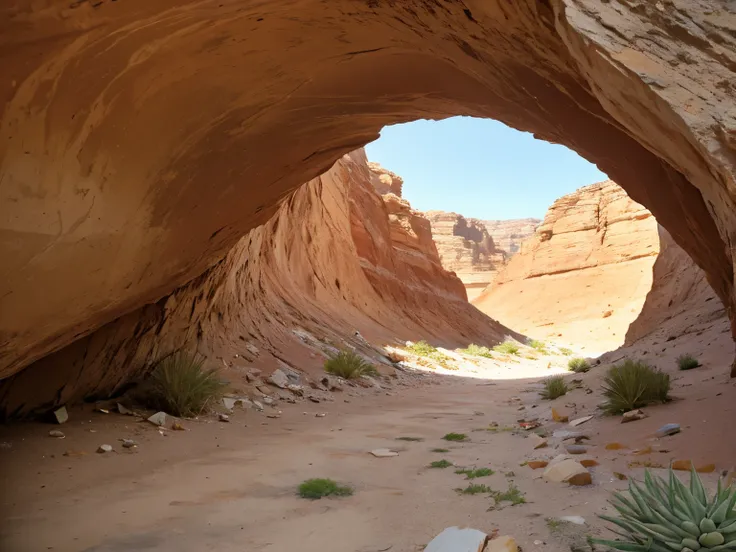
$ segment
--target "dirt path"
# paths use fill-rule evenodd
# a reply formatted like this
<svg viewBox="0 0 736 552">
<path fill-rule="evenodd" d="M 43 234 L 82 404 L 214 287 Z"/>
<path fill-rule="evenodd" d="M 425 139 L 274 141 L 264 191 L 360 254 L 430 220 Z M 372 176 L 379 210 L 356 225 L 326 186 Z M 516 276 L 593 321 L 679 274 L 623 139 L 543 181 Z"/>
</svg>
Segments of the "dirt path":
<svg viewBox="0 0 736 552">
<path fill-rule="evenodd" d="M 524 551 L 569 551 L 571 542 L 549 527 L 546 518 L 580 515 L 590 524 L 579 529 L 582 535 L 600 530 L 594 514 L 602 511 L 610 491 L 626 487 L 612 473 L 641 474 L 641 469 L 630 469 L 631 460 L 665 464 L 681 456 L 727 468 L 734 457 L 733 440 L 708 438 L 699 428 L 708 426 L 709 434 L 729 434 L 736 396 L 736 387 L 725 383 L 722 367 L 714 365 L 684 374 L 676 383 L 675 391 L 687 389 L 688 399 L 647 410 L 650 418 L 622 426 L 617 419 L 596 418 L 580 427 L 591 439 L 589 456 L 601 463 L 592 469 L 594 485 L 578 488 L 542 480 L 540 471 L 519 465 L 530 459 L 548 459 L 565 451 L 560 439 L 550 439 L 550 447 L 535 451 L 527 432 L 502 430 L 516 426 L 518 418 L 539 416 L 549 434 L 568 425 L 549 421 L 552 406 L 574 417 L 593 412 L 601 396 L 584 391 L 586 387 L 598 388 L 602 366 L 583 376 L 583 387 L 553 402 L 540 401 L 537 393 L 539 377 L 522 380 L 485 380 L 433 375 L 434 384 L 356 399 L 337 392 L 334 403 L 288 405 L 278 420 L 253 411 L 237 411 L 230 424 L 209 420 L 186 422 L 187 432 L 170 432 L 164 438 L 153 425 L 122 416 L 79 411 L 62 428 L 67 438 L 58 440 L 47 437 L 52 425 L 30 424 L 0 428 L 0 441 L 13 442 L 13 449 L 0 450 L 3 524 L 0 533 L 0 550 L 11 552 L 141 551 L 265 551 L 416 552 L 446 526 L 459 525 L 514 535 Z M 461 467 L 491 467 L 496 474 L 473 481 L 503 492 L 513 483 L 524 495 L 527 503 L 488 510 L 495 503 L 488 495 L 462 495 L 453 490 L 469 483 L 452 469 L 428 469 L 429 462 L 444 458 Z M 353 497 L 312 501 L 296 497 L 297 484 L 311 477 L 328 477 L 355 487 Z M 651 433 L 670 420 L 683 424 L 683 434 L 662 440 L 652 440 Z M 378 459 L 367 453 L 382 446 L 400 450 L 399 457 Z M 441 438 L 448 432 L 467 433 L 470 442 L 449 444 Z M 621 451 L 605 451 L 604 444 L 615 439 L 630 447 Z M 101 443 L 113 444 L 117 452 L 102 455 L 91 452 Z M 136 438 L 139 448 L 122 450 L 118 438 Z M 634 456 L 631 449 L 653 446 L 651 455 Z M 63 456 L 64 451 L 88 451 L 83 456 Z M 403 436 L 422 438 L 419 442 L 396 440 Z M 501 431 L 486 430 L 493 421 L 499 424 Z M 434 448 L 448 448 L 448 453 L 430 452 Z"/>
</svg>

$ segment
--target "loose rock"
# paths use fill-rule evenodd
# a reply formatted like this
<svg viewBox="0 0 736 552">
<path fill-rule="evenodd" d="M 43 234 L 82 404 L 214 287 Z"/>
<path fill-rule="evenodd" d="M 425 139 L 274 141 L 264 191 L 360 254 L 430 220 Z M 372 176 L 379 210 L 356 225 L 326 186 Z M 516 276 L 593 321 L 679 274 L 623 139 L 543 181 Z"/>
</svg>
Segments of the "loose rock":
<svg viewBox="0 0 736 552">
<path fill-rule="evenodd" d="M 304 395 L 304 391 L 302 387 L 298 385 L 294 384 L 288 384 L 287 389 L 293 393 L 298 396 L 302 396 Z"/>
<path fill-rule="evenodd" d="M 398 452 L 385 448 L 378 448 L 380 449 L 375 449 L 369 452 L 373 455 L 378 458 L 382 458 L 398 456 L 399 454 Z"/>
<path fill-rule="evenodd" d="M 553 421 L 563 423 L 568 422 L 569 418 L 568 415 L 561 414 L 555 409 L 553 407 L 551 412 Z"/>
<path fill-rule="evenodd" d="M 315 417 L 321 418 L 326 416 L 328 414 L 324 413 L 317 413 L 316 412 Z"/>
<path fill-rule="evenodd" d="M 227 410 L 232 411 L 239 402 L 243 403 L 237 399 L 229 397 L 223 397 L 222 400 L 223 405 Z"/>
<path fill-rule="evenodd" d="M 48 432 L 50 437 L 58 438 L 62 439 L 65 438 L 65 434 L 62 432 L 58 430 L 52 430 Z"/>
<path fill-rule="evenodd" d="M 565 445 L 565 449 L 567 453 L 576 455 L 581 454 L 585 454 L 587 451 L 587 447 L 580 445 L 575 444 Z"/>
<path fill-rule="evenodd" d="M 123 448 L 130 449 L 128 448 L 133 448 L 137 447 L 137 442 L 131 439 L 121 439 L 122 444 Z"/>
<path fill-rule="evenodd" d="M 500 536 L 496 538 L 489 541 L 485 549 L 485 552 L 518 552 L 518 547 L 515 540 L 509 536 Z"/>
<path fill-rule="evenodd" d="M 219 421 L 224 422 L 230 422 L 230 418 L 229 417 L 227 414 L 222 414 L 221 412 L 218 417 Z"/>
<path fill-rule="evenodd" d="M 624 413 L 622 418 L 621 423 L 627 423 L 643 419 L 647 417 L 645 413 L 641 409 L 637 409 Z"/>
<path fill-rule="evenodd" d="M 544 468 L 548 466 L 548 462 L 546 461 L 530 461 L 526 463 L 530 468 L 534 470 Z"/>
<path fill-rule="evenodd" d="M 559 520 L 579 525 L 585 525 L 586 523 L 585 519 L 581 516 L 562 516 L 558 518 Z"/>
<path fill-rule="evenodd" d="M 179 422 L 173 422 L 171 428 L 173 430 L 180 431 L 184 431 L 185 429 L 183 425 Z"/>
<path fill-rule="evenodd" d="M 134 415 L 134 412 L 126 407 L 120 403 L 117 403 L 116 405 L 118 412 L 122 415 Z"/>
<path fill-rule="evenodd" d="M 262 403 L 256 400 L 253 401 L 253 405 L 257 410 L 262 411 L 264 410 L 264 407 Z"/>
<path fill-rule="evenodd" d="M 65 423 L 68 419 L 68 413 L 64 405 L 53 412 L 54 417 L 57 423 L 61 424 Z"/>
<path fill-rule="evenodd" d="M 656 437 L 663 437 L 676 434 L 681 431 L 680 425 L 675 423 L 666 424 L 657 430 L 655 434 Z"/>
<path fill-rule="evenodd" d="M 268 382 L 280 388 L 285 389 L 288 387 L 289 383 L 288 377 L 281 369 L 277 369 L 268 377 Z"/>
<path fill-rule="evenodd" d="M 424 552 L 481 552 L 488 538 L 486 534 L 476 529 L 468 528 L 449 527 L 444 530 L 438 535 L 424 548 Z"/>
<path fill-rule="evenodd" d="M 571 459 L 567 459 L 554 463 L 547 467 L 543 475 L 545 479 L 555 482 L 568 482 L 570 485 L 579 486 L 587 485 L 592 483 L 592 479 L 590 474 L 586 468 L 576 461 Z"/>
<path fill-rule="evenodd" d="M 540 436 L 535 433 L 530 433 L 529 438 L 532 442 L 534 450 L 539 449 L 549 446 L 548 445 L 547 439 Z"/>
<path fill-rule="evenodd" d="M 113 451 L 113 447 L 111 445 L 107 444 L 103 444 L 98 447 L 97 452 L 100 453 L 104 453 L 111 452 Z"/>
<path fill-rule="evenodd" d="M 154 414 L 146 420 L 157 426 L 161 427 L 166 424 L 166 413 L 161 411 Z"/>
<path fill-rule="evenodd" d="M 592 415 L 588 415 L 571 421 L 568 425 L 575 427 L 580 425 L 592 419 L 593 417 Z"/>
</svg>

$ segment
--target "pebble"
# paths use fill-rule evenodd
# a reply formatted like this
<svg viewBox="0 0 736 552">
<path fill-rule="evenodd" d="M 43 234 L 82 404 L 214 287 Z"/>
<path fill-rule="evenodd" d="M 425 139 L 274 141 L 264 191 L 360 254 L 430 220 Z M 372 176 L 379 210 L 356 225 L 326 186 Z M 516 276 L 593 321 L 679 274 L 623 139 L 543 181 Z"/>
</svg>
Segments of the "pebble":
<svg viewBox="0 0 736 552">
<path fill-rule="evenodd" d="M 123 448 L 133 448 L 137 447 L 137 442 L 131 439 L 121 439 L 122 444 Z"/>
<path fill-rule="evenodd" d="M 48 432 L 50 437 L 58 438 L 62 439 L 65 438 L 65 434 L 62 432 L 58 430 L 52 430 Z"/>
<path fill-rule="evenodd" d="M 118 411 L 121 415 L 134 415 L 133 411 L 127 408 L 123 405 L 117 402 L 116 406 Z"/>
<path fill-rule="evenodd" d="M 568 425 L 575 427 L 582 424 L 587 422 L 593 418 L 593 416 L 592 415 L 588 415 L 571 421 Z"/>
<path fill-rule="evenodd" d="M 113 451 L 113 447 L 111 445 L 107 444 L 103 444 L 98 447 L 97 452 L 100 453 L 104 453 L 111 452 Z"/>
<path fill-rule="evenodd" d="M 316 412 L 315 417 L 321 418 L 326 416 L 328 414 L 324 413 L 317 413 Z"/>
<path fill-rule="evenodd" d="M 68 419 L 68 413 L 65 407 L 63 406 L 53 412 L 55 418 L 57 422 L 57 423 L 61 424 L 65 423 Z"/>
<path fill-rule="evenodd" d="M 573 444 L 565 445 L 565 449 L 567 453 L 575 455 L 581 454 L 585 454 L 587 451 L 587 447 L 582 445 Z"/>
<path fill-rule="evenodd" d="M 384 448 L 378 448 L 380 449 L 375 449 L 369 452 L 373 455 L 378 458 L 382 458 L 398 456 L 399 452 Z"/>
<path fill-rule="evenodd" d="M 663 437 L 673 435 L 679 433 L 681 430 L 680 425 L 675 423 L 668 423 L 663 426 L 656 431 L 655 436 L 658 437 Z"/>
<path fill-rule="evenodd" d="M 166 413 L 161 411 L 154 414 L 147 419 L 150 423 L 160 427 L 166 425 Z"/>
<path fill-rule="evenodd" d="M 230 422 L 230 419 L 228 415 L 226 414 L 224 414 L 220 413 L 218 419 L 222 422 Z"/>
<path fill-rule="evenodd" d="M 647 417 L 645 413 L 641 409 L 632 410 L 624 413 L 622 418 L 621 423 L 627 423 L 643 419 Z"/>
</svg>

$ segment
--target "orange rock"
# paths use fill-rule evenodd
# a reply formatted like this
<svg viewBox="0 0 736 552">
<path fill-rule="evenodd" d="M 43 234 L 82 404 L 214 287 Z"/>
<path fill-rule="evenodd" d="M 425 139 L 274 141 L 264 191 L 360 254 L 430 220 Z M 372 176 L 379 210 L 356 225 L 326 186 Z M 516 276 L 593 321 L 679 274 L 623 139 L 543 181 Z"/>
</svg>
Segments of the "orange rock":
<svg viewBox="0 0 736 552">
<path fill-rule="evenodd" d="M 618 472 L 613 472 L 613 475 L 620 480 L 627 480 L 628 478 L 628 476 L 622 473 Z"/>
<path fill-rule="evenodd" d="M 700 473 L 712 473 L 714 472 L 716 468 L 715 464 L 709 464 L 698 467 L 696 467 L 696 471 Z"/>
<path fill-rule="evenodd" d="M 567 415 L 562 415 L 558 413 L 556 409 L 552 408 L 552 417 L 553 421 L 558 422 L 568 422 L 569 418 Z"/>
<path fill-rule="evenodd" d="M 530 461 L 526 464 L 532 469 L 540 469 L 546 467 L 547 467 L 548 463 L 547 461 Z"/>
<path fill-rule="evenodd" d="M 628 449 L 628 447 L 627 446 L 617 442 L 614 442 L 606 444 L 605 449 L 608 450 L 615 450 Z"/>
<path fill-rule="evenodd" d="M 645 448 L 637 450 L 634 451 L 633 454 L 638 456 L 650 454 L 653 452 L 651 446 L 650 446 L 645 447 Z"/>
<path fill-rule="evenodd" d="M 580 464 L 587 468 L 590 467 L 594 467 L 599 465 L 599 464 L 596 460 L 592 459 L 582 459 L 584 460 L 580 460 Z"/>
<path fill-rule="evenodd" d="M 686 471 L 690 471 L 693 467 L 691 460 L 677 460 L 672 462 L 671 467 L 674 470 Z"/>
</svg>

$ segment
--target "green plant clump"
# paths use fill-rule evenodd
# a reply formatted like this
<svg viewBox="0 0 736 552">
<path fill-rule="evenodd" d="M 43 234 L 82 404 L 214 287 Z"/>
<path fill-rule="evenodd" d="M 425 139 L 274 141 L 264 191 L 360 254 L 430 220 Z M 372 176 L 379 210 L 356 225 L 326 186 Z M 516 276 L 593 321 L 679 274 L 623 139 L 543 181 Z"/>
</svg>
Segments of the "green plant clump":
<svg viewBox="0 0 736 552">
<path fill-rule="evenodd" d="M 540 393 L 543 399 L 552 400 L 564 395 L 568 392 L 567 384 L 562 376 L 554 376 L 544 380 L 544 388 Z"/>
<path fill-rule="evenodd" d="M 423 438 L 417 437 L 405 436 L 401 436 L 403 437 L 397 437 L 396 439 L 398 440 L 412 442 L 420 442 L 424 440 Z"/>
<path fill-rule="evenodd" d="M 441 448 L 435 448 L 431 449 L 431 452 L 438 453 L 445 453 L 449 452 L 449 449 Z"/>
<path fill-rule="evenodd" d="M 451 432 L 443 436 L 443 439 L 447 441 L 464 441 L 468 438 L 466 434 L 458 433 Z"/>
<path fill-rule="evenodd" d="M 593 542 L 626 552 L 694 552 L 700 550 L 711 552 L 723 552 L 736 551 L 736 491 L 730 487 L 723 489 L 719 480 L 717 492 L 710 499 L 696 471 L 692 470 L 689 486 L 684 485 L 670 468 L 668 481 L 645 470 L 643 485 L 630 480 L 629 487 L 630 499 L 619 493 L 614 493 L 611 502 L 620 517 L 599 516 L 618 527 L 614 532 L 624 540 L 607 540 L 593 539 Z"/>
<path fill-rule="evenodd" d="M 455 490 L 461 494 L 473 495 L 483 493 L 490 493 L 494 490 L 484 484 L 476 484 L 472 483 L 463 489 L 459 488 Z"/>
<path fill-rule="evenodd" d="M 560 347 L 559 350 L 560 353 L 565 356 L 571 356 L 573 353 L 574 352 L 570 349 L 565 347 Z"/>
<path fill-rule="evenodd" d="M 355 352 L 350 350 L 343 350 L 324 361 L 324 367 L 325 371 L 331 374 L 347 379 L 355 379 L 365 375 L 368 376 L 377 376 L 378 372 L 374 366 L 365 360 L 362 356 Z"/>
<path fill-rule="evenodd" d="M 446 368 L 448 367 L 448 362 L 453 361 L 450 357 L 441 352 L 435 347 L 423 340 L 406 347 L 406 350 L 416 355 L 428 358 L 440 365 Z"/>
<path fill-rule="evenodd" d="M 583 358 L 573 358 L 568 361 L 568 369 L 573 372 L 578 373 L 584 373 L 589 371 L 591 367 L 589 363 Z"/>
<path fill-rule="evenodd" d="M 447 460 L 445 459 L 441 459 L 443 460 L 434 461 L 429 464 L 429 467 L 432 468 L 442 469 L 453 466 L 453 464 Z"/>
<path fill-rule="evenodd" d="M 216 370 L 207 370 L 203 368 L 205 359 L 183 351 L 178 351 L 161 360 L 153 372 L 149 381 L 150 385 L 149 401 L 152 407 L 162 410 L 176 416 L 190 416 L 199 414 L 207 409 L 210 404 L 220 399 L 226 386 L 219 377 Z"/>
<path fill-rule="evenodd" d="M 494 499 L 495 503 L 498 504 L 505 501 L 510 502 L 514 505 L 522 504 L 526 502 L 525 498 L 523 494 L 514 484 L 510 484 L 506 492 L 495 491 L 491 491 L 491 495 Z"/>
<path fill-rule="evenodd" d="M 330 479 L 318 478 L 307 480 L 300 484 L 298 490 L 299 497 L 315 500 L 328 496 L 349 496 L 353 494 L 353 489 L 347 486 L 342 486 Z"/>
<path fill-rule="evenodd" d="M 520 350 L 519 344 L 516 342 L 511 340 L 507 340 L 493 347 L 493 350 L 499 353 L 507 354 L 512 355 L 517 355 Z"/>
<path fill-rule="evenodd" d="M 529 347 L 530 347 L 542 354 L 549 354 L 545 343 L 542 341 L 534 339 L 529 339 L 527 343 Z"/>
<path fill-rule="evenodd" d="M 465 349 L 461 349 L 459 352 L 470 355 L 484 357 L 489 358 L 493 358 L 492 351 L 487 347 L 483 346 L 479 346 L 475 344 L 471 344 Z"/>
<path fill-rule="evenodd" d="M 696 368 L 700 366 L 700 362 L 693 356 L 689 354 L 683 354 L 678 356 L 676 360 L 679 370 L 688 370 Z"/>
<path fill-rule="evenodd" d="M 495 473 L 492 469 L 488 468 L 479 468 L 475 469 L 471 468 L 465 468 L 454 471 L 457 474 L 466 475 L 466 479 L 470 480 L 475 478 L 486 477 L 494 474 Z"/>
<path fill-rule="evenodd" d="M 604 379 L 603 388 L 603 394 L 607 399 L 603 406 L 604 411 L 610 414 L 619 414 L 649 405 L 669 401 L 670 376 L 639 361 L 626 360 L 622 363 L 611 367 Z"/>
</svg>

